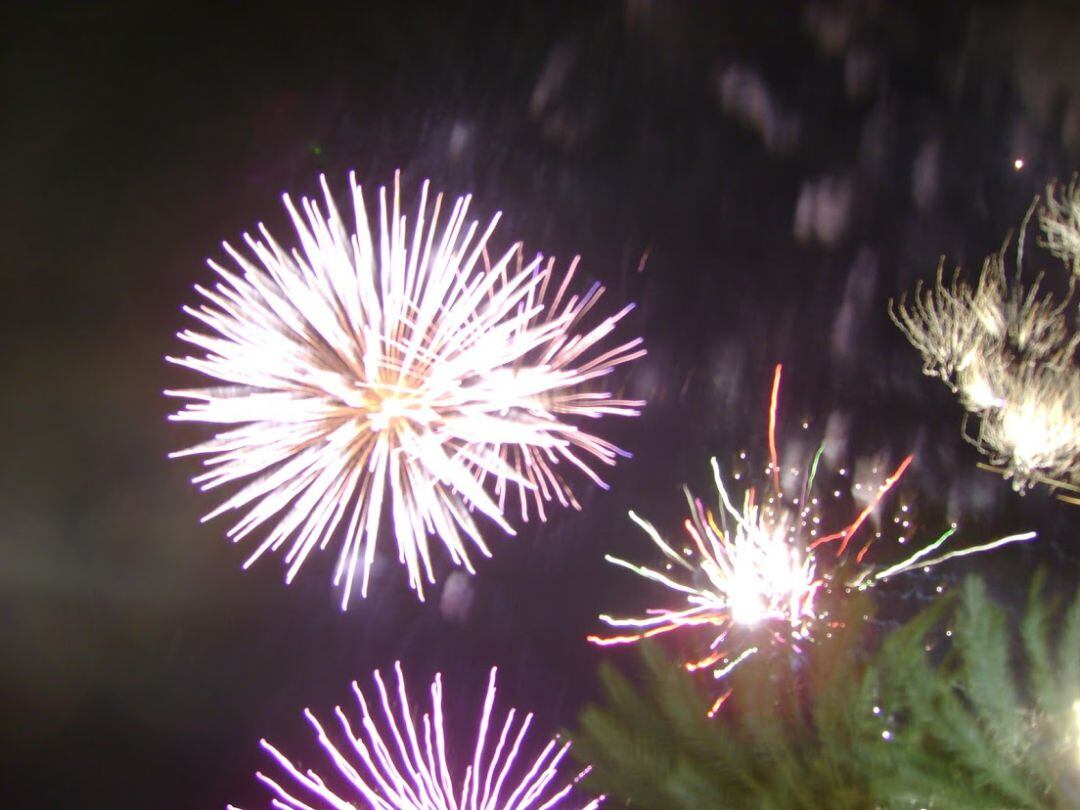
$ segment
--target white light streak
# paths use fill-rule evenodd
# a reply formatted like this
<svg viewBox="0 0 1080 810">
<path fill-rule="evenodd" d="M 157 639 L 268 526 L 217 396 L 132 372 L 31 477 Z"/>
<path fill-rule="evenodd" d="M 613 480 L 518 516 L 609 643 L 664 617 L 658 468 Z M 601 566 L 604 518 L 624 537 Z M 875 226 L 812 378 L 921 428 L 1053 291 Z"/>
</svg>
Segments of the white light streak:
<svg viewBox="0 0 1080 810">
<path fill-rule="evenodd" d="M 1036 538 L 1036 532 L 1026 532 L 1003 537 L 988 543 L 954 550 L 928 560 L 924 558 L 937 549 L 954 533 L 955 529 L 949 529 L 933 543 L 893 566 L 873 574 L 872 581 L 879 581 L 915 569 L 927 570 L 934 566 L 952 559 L 992 550 L 1017 542 L 1026 542 Z M 864 572 L 852 585 L 854 587 L 861 586 L 866 580 L 868 572 Z"/>
</svg>

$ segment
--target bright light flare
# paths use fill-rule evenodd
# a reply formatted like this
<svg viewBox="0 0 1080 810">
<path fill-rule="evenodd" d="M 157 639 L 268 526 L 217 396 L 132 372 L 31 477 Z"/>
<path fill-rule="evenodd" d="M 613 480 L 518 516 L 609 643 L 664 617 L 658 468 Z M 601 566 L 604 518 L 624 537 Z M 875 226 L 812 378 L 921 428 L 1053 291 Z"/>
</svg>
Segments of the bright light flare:
<svg viewBox="0 0 1080 810">
<path fill-rule="evenodd" d="M 608 339 L 631 305 L 586 327 L 604 292 L 598 283 L 583 294 L 571 292 L 576 260 L 565 274 L 555 274 L 553 260 L 524 260 L 517 244 L 491 264 L 487 249 L 499 216 L 484 229 L 467 220 L 469 197 L 455 201 L 445 221 L 441 194 L 430 209 L 425 182 L 413 224 L 402 214 L 398 177 L 390 196 L 380 188 L 376 227 L 370 223 L 362 190 L 350 174 L 354 221 L 345 223 L 323 178 L 325 215 L 318 201 L 284 198 L 300 247 L 284 250 L 261 224 L 258 239 L 246 234 L 247 254 L 224 244 L 233 268 L 209 262 L 221 280 L 211 288 L 197 287 L 204 303 L 185 309 L 206 331 L 185 330 L 178 336 L 200 353 L 171 361 L 216 380 L 215 387 L 166 392 L 188 401 L 172 420 L 210 424 L 222 429 L 212 439 L 175 455 L 203 455 L 206 471 L 193 480 L 204 490 L 241 483 L 206 519 L 238 510 L 243 515 L 228 533 L 235 542 L 264 529 L 245 567 L 269 551 L 283 550 L 289 583 L 315 548 L 340 547 L 333 577 L 346 607 L 359 571 L 361 595 L 366 595 L 383 512 L 389 513 L 409 584 L 422 600 L 425 582 L 436 582 L 429 536 L 438 537 L 453 563 L 473 572 L 470 551 L 491 556 L 473 516 L 479 512 L 510 535 L 515 532 L 504 514 L 508 499 L 518 499 L 523 521 L 534 511 L 543 521 L 548 501 L 578 507 L 566 469 L 605 485 L 591 464 L 613 465 L 623 450 L 584 429 L 582 422 L 610 415 L 637 416 L 642 401 L 615 398 L 603 380 L 618 366 L 644 355 L 640 338 L 608 347 Z"/>
<path fill-rule="evenodd" d="M 436 675 L 431 688 L 431 712 L 424 711 L 417 724 L 406 690 L 402 668 L 398 662 L 396 696 L 376 670 L 374 675 L 382 717 L 373 711 L 356 681 L 352 685 L 360 710 L 359 727 L 340 706 L 335 709 L 338 743 L 309 709 L 304 713 L 329 761 L 323 775 L 312 768 L 303 769 L 265 739 L 260 744 L 284 774 L 279 778 L 259 772 L 255 775 L 273 794 L 270 806 L 283 810 L 353 810 L 361 807 L 379 810 L 540 810 L 567 806 L 566 799 L 582 810 L 595 810 L 603 799 L 586 800 L 572 797 L 576 785 L 589 769 L 566 780 L 557 772 L 571 744 L 552 738 L 536 756 L 525 756 L 525 738 L 534 716 L 529 712 L 518 724 L 516 709 L 510 709 L 496 735 L 491 732 L 500 725 L 492 717 L 496 693 L 496 668 L 491 670 L 472 757 L 463 774 L 448 763 L 464 749 L 446 739 L 442 701 L 443 689 L 441 675 Z"/>
</svg>

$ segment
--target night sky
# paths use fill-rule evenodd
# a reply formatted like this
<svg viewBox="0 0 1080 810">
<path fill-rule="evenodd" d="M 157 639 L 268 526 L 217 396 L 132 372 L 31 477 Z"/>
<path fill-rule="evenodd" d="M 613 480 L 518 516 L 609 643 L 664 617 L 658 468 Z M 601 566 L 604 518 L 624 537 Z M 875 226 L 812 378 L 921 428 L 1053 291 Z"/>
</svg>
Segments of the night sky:
<svg viewBox="0 0 1080 810">
<path fill-rule="evenodd" d="M 1048 181 L 1080 169 L 1080 17 L 1069 3 L 673 3 L 630 0 L 517 4 L 369 3 L 218 4 L 213 14 L 141 3 L 5 3 L 2 22 L 3 275 L 0 526 L 0 805 L 188 808 L 267 805 L 254 776 L 263 735 L 298 755 L 312 752 L 302 707 L 324 714 L 348 698 L 348 682 L 402 660 L 418 695 L 437 670 L 451 683 L 446 710 L 470 733 L 489 666 L 500 665 L 501 700 L 537 711 L 541 735 L 567 728 L 596 691 L 594 672 L 604 658 L 633 667 L 633 651 L 600 652 L 584 642 L 601 610 L 628 615 L 649 603 L 649 586 L 603 562 L 605 552 L 647 561 L 655 550 L 625 514 L 630 508 L 673 533 L 684 518 L 683 484 L 711 498 L 710 456 L 727 463 L 743 448 L 764 466 L 768 390 L 775 362 L 785 363 L 778 441 L 799 461 L 815 448 L 832 413 L 847 420 L 845 459 L 917 457 L 902 486 L 928 541 L 953 516 L 970 544 L 1024 528 L 1042 532 L 1038 542 L 897 583 L 882 596 L 883 622 L 901 619 L 936 589 L 978 570 L 1000 595 L 1025 594 L 1030 571 L 1046 565 L 1061 586 L 1076 583 L 1075 514 L 1040 490 L 1021 498 L 1002 479 L 974 467 L 980 455 L 960 438 L 961 410 L 944 387 L 921 374 L 919 357 L 888 319 L 887 300 L 932 276 L 942 255 L 976 273 Z M 189 485 L 199 463 L 166 456 L 208 435 L 194 426 L 169 424 L 165 390 L 197 381 L 162 358 L 186 351 L 175 335 L 221 247 L 263 221 L 282 243 L 293 244 L 280 194 L 312 195 L 323 172 L 343 203 L 350 168 L 367 188 L 390 182 L 397 167 L 410 200 L 424 178 L 451 195 L 474 193 L 474 217 L 504 211 L 497 240 L 568 260 L 581 254 L 581 284 L 603 282 L 607 312 L 636 301 L 619 334 L 644 337 L 649 356 L 616 372 L 616 391 L 649 400 L 640 419 L 605 418 L 597 431 L 634 454 L 609 474 L 607 493 L 578 478 L 582 512 L 559 510 L 509 539 L 484 526 L 495 555 L 464 583 L 468 609 L 450 610 L 440 591 L 452 571 L 444 557 L 428 602 L 417 603 L 392 555 L 376 568 L 371 595 L 342 613 L 329 580 L 335 554 L 316 555 L 287 589 L 279 556 L 240 571 L 249 547 L 225 541 L 229 520 L 198 521 L 217 501 Z M 737 84 L 756 101 L 757 124 L 741 120 L 732 94 Z M 883 542 L 879 560 L 898 558 Z"/>
</svg>

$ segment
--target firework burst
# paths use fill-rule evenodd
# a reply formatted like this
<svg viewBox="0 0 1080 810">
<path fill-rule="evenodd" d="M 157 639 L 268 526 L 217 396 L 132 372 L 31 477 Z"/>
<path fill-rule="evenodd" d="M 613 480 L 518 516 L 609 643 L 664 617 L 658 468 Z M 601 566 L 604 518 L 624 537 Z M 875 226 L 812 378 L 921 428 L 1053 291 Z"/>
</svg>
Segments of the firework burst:
<svg viewBox="0 0 1080 810">
<path fill-rule="evenodd" d="M 539 810 L 563 806 L 584 773 L 562 780 L 557 771 L 571 744 L 552 738 L 535 758 L 519 761 L 533 716 L 530 712 L 518 724 L 516 709 L 509 709 L 492 748 L 490 742 L 496 693 L 496 669 L 491 670 L 471 762 L 458 780 L 448 762 L 453 746 L 448 747 L 444 728 L 442 675 L 436 675 L 431 687 L 431 713 L 423 712 L 418 723 L 414 719 L 401 666 L 396 664 L 398 712 L 394 712 L 392 693 L 377 670 L 374 675 L 382 717 L 381 724 L 356 682 L 351 684 L 360 709 L 360 728 L 355 728 L 342 707 L 335 708 L 341 742 L 336 742 L 310 710 L 303 712 L 336 773 L 301 769 L 271 743 L 261 740 L 261 746 L 284 772 L 284 780 L 259 772 L 256 777 L 273 792 L 272 806 L 284 810 L 353 810 L 360 807 L 383 810 Z M 595 810 L 602 799 L 577 801 L 580 810 Z"/>
<path fill-rule="evenodd" d="M 975 286 L 962 279 L 958 270 L 950 286 L 943 283 L 940 267 L 935 287 L 926 291 L 918 284 L 910 305 L 903 296 L 895 307 L 890 303 L 890 316 L 922 357 L 926 375 L 939 377 L 957 396 L 968 413 L 963 436 L 988 457 L 995 470 L 1011 480 L 1020 493 L 1038 483 L 1080 494 L 1080 372 L 1074 358 L 1080 342 L 1073 294 L 1080 271 L 1080 187 L 1075 180 L 1063 190 L 1051 183 L 1043 206 L 1033 205 L 1018 234 L 1014 274 L 1007 273 L 1005 250 L 987 258 Z M 1068 272 L 1068 291 L 1060 302 L 1041 290 L 1042 274 L 1026 285 L 1021 283 L 1027 222 L 1037 209 L 1043 247 L 1064 263 Z M 971 432 L 966 428 L 969 417 L 978 426 Z M 1080 502 L 1073 496 L 1058 495 L 1065 500 Z"/>
<path fill-rule="evenodd" d="M 700 657 L 684 662 L 688 671 L 709 669 L 720 680 L 766 644 L 782 644 L 797 652 L 814 640 L 815 632 L 829 612 L 818 604 L 820 593 L 868 587 L 902 573 L 927 569 L 952 559 L 1034 539 L 1034 533 L 1015 534 L 985 544 L 938 553 L 956 530 L 954 526 L 926 546 L 885 570 L 869 564 L 850 579 L 838 579 L 846 566 L 860 565 L 882 532 L 862 530 L 914 460 L 909 454 L 888 474 L 881 462 L 875 462 L 868 483 L 854 482 L 852 494 L 862 507 L 842 529 L 823 534 L 823 497 L 817 493 L 818 467 L 825 448 L 823 443 L 805 469 L 780 470 L 776 440 L 777 406 L 782 367 L 776 366 L 768 415 L 768 445 L 770 461 L 764 473 L 772 488 L 746 488 L 740 509 L 730 498 L 716 459 L 711 464 L 719 497 L 719 524 L 711 511 L 686 491 L 691 516 L 683 524 L 691 542 L 680 549 L 667 542 L 652 525 L 631 512 L 630 516 L 647 534 L 664 556 L 663 569 L 636 564 L 610 555 L 605 559 L 679 595 L 678 606 L 649 609 L 644 616 L 623 618 L 602 614 L 601 621 L 618 632 L 617 636 L 591 635 L 588 640 L 600 646 L 634 643 L 650 637 L 681 631 L 703 638 Z M 729 690 L 718 695 L 708 714 L 715 715 L 730 694 Z M 866 538 L 849 558 L 847 550 L 860 531 Z M 835 548 L 834 563 L 825 565 L 824 548 Z M 784 481 L 793 476 L 793 495 L 785 495 Z M 895 518 L 907 533 L 911 528 L 908 518 Z M 840 498 L 841 490 L 833 489 L 833 498 Z"/>
<path fill-rule="evenodd" d="M 208 470 L 194 479 L 203 490 L 243 482 L 207 519 L 238 509 L 244 514 L 228 533 L 234 541 L 270 527 L 245 564 L 286 545 L 287 582 L 292 580 L 313 549 L 341 543 L 333 580 L 347 606 L 357 572 L 362 570 L 361 595 L 366 594 L 385 501 L 411 588 L 423 599 L 423 583 L 436 581 L 428 535 L 439 538 L 453 562 L 472 572 L 470 550 L 491 556 L 473 516 L 478 511 L 512 535 L 505 513 L 508 499 L 516 499 L 524 521 L 534 511 L 543 521 L 547 502 L 578 506 L 564 472 L 570 466 L 603 486 L 591 463 L 614 464 L 622 450 L 582 428 L 581 422 L 607 415 L 637 415 L 642 402 L 615 398 L 600 380 L 618 366 L 644 354 L 640 338 L 609 347 L 604 343 L 631 305 L 587 327 L 582 325 L 603 294 L 599 284 L 580 295 L 570 292 L 576 261 L 560 279 L 551 260 L 524 261 L 518 244 L 490 263 L 487 248 L 499 216 L 484 229 L 466 219 L 470 198 L 457 199 L 444 224 L 440 194 L 429 211 L 426 182 L 411 229 L 402 213 L 397 178 L 391 198 L 380 188 L 377 226 L 373 234 L 361 189 L 350 174 L 355 219 L 349 228 L 338 212 L 324 177 L 325 214 L 317 201 L 302 199 L 299 210 L 284 196 L 300 247 L 285 251 L 260 224 L 261 239 L 244 235 L 250 255 L 223 245 L 236 269 L 209 262 L 221 280 L 211 289 L 196 287 L 205 300 L 199 307 L 184 309 L 208 331 L 185 330 L 178 336 L 202 353 L 172 361 L 219 381 L 216 387 L 166 392 L 188 400 L 172 420 L 226 426 L 210 440 L 174 455 L 201 455 Z"/>
</svg>

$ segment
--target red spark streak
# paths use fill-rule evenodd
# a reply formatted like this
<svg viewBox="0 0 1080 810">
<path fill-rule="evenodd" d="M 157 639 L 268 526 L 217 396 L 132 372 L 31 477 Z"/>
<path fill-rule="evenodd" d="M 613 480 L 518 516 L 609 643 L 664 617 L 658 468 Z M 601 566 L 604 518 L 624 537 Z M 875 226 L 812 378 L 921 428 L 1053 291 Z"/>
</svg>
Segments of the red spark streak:
<svg viewBox="0 0 1080 810">
<path fill-rule="evenodd" d="M 768 441 L 774 484 L 777 493 L 780 494 L 780 479 L 775 435 L 776 429 L 777 403 L 781 376 L 782 364 L 778 363 L 775 368 L 769 408 Z"/>
<path fill-rule="evenodd" d="M 693 672 L 700 669 L 710 667 L 722 658 L 726 653 L 723 651 L 719 651 L 710 654 L 710 655 L 696 662 L 687 662 L 683 665 L 688 672 Z"/>
<path fill-rule="evenodd" d="M 732 693 L 732 689 L 729 689 L 718 697 L 708 712 L 707 715 L 710 719 L 714 717 Z"/>
<path fill-rule="evenodd" d="M 842 555 L 852 537 L 872 511 L 876 508 L 881 499 L 901 477 L 915 457 L 910 453 L 900 464 L 891 476 L 890 475 L 880 487 L 877 494 L 858 516 L 855 521 L 842 531 L 820 538 L 809 545 L 811 550 L 826 542 L 843 538 L 837 556 Z M 869 546 L 869 542 L 859 553 L 857 560 L 861 560 Z"/>
</svg>

